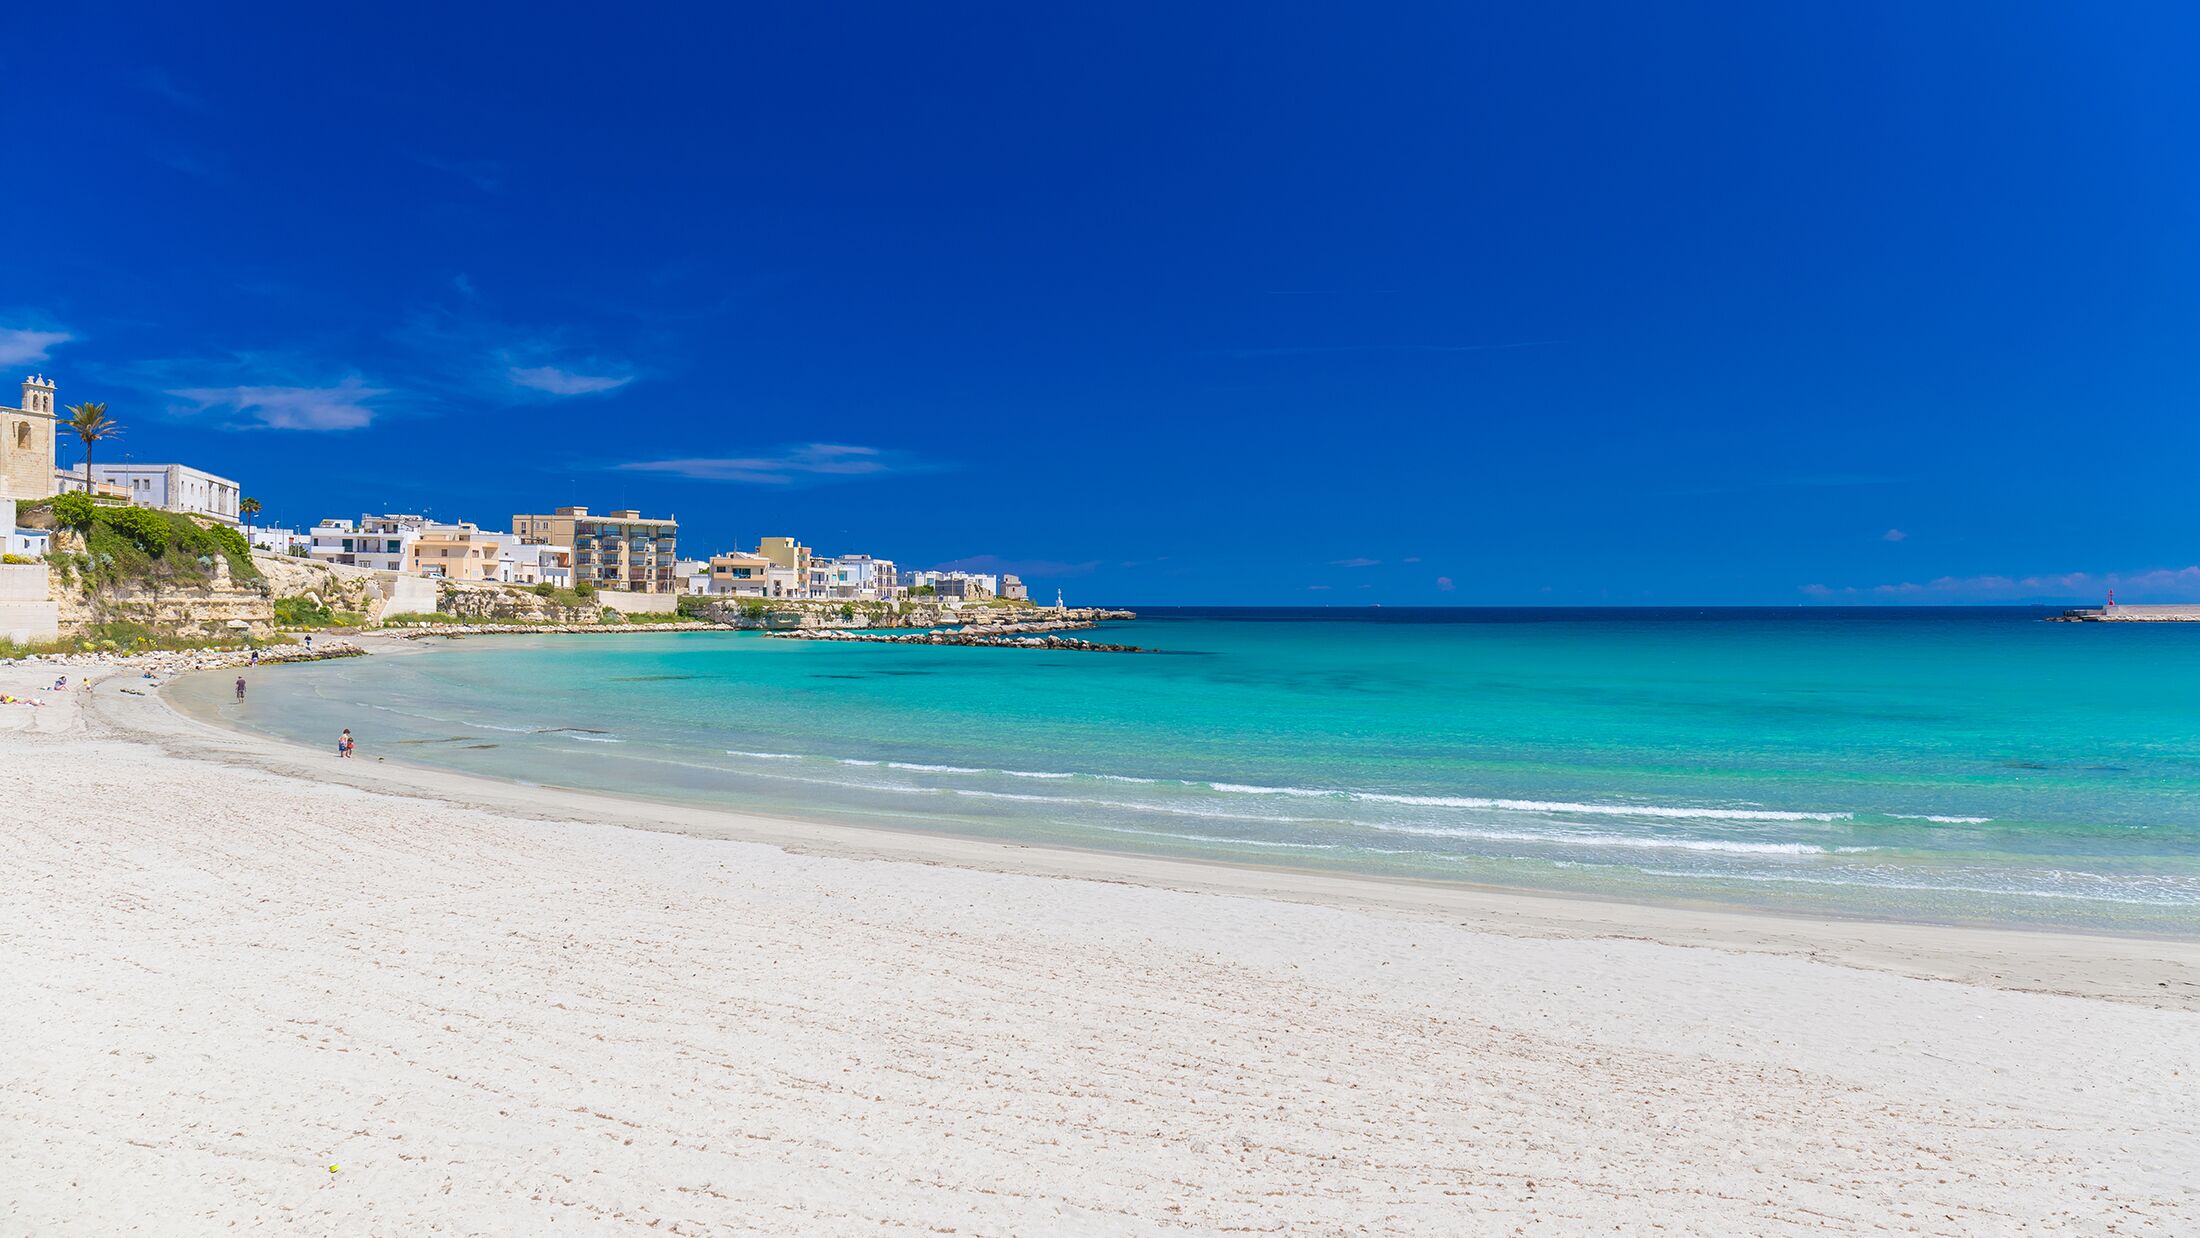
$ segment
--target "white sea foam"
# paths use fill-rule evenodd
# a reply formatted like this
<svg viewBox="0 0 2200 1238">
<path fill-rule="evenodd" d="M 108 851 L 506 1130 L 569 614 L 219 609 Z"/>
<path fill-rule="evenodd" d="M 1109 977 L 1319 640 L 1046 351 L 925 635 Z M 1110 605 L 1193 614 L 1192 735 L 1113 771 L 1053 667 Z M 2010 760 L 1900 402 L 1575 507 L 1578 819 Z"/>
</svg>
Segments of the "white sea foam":
<svg viewBox="0 0 2200 1238">
<path fill-rule="evenodd" d="M 1854 814 L 1846 812 L 1818 812 L 1655 805 L 1605 804 L 1467 797 L 1402 795 L 1370 792 L 1352 792 L 1352 800 L 1422 806 L 1556 814 L 1772 822 L 1838 822 L 1854 820 Z"/>
<path fill-rule="evenodd" d="M 1814 844 L 1787 842 L 1763 842 L 1579 833 L 1361 823 L 1379 831 L 1429 837 L 1460 838 L 1548 845 L 1681 850 L 1717 853 L 1774 855 L 1826 855 L 1826 848 Z"/>
<path fill-rule="evenodd" d="M 999 771 L 993 771 L 977 768 L 932 764 L 887 761 L 886 767 L 910 771 L 934 773 L 970 774 L 980 774 Z"/>
<path fill-rule="evenodd" d="M 1989 817 L 1891 813 L 1886 815 L 1893 818 L 1908 820 L 1920 820 L 1941 824 L 1989 824 L 1993 819 Z"/>
<path fill-rule="evenodd" d="M 556 732 L 567 738 L 585 742 L 604 743 L 623 743 L 627 741 L 614 736 L 585 734 L 571 731 Z"/>
<path fill-rule="evenodd" d="M 1697 871 L 1641 869 L 1645 875 L 1759 883 L 1795 884 L 1919 892 L 1974 894 L 2162 907 L 2200 907 L 2200 889 L 2189 889 L 2177 884 L 2159 891 L 2125 888 L 2108 892 L 2048 889 L 2009 882 L 1937 882 L 1878 878 L 1873 870 L 1840 870 L 1814 875 L 1769 872 Z M 2047 873 L 2051 877 L 2081 876 L 2107 881 L 2094 874 Z"/>
<path fill-rule="evenodd" d="M 726 755 L 765 760 L 773 760 L 790 761 L 803 759 L 796 754 L 733 750 L 726 750 Z"/>
<path fill-rule="evenodd" d="M 1227 846 L 1245 846 L 1284 849 L 1323 850 L 1338 850 L 1342 844 L 1326 843 L 1305 843 L 1284 841 L 1218 837 L 1162 831 L 1154 831 L 1112 826 L 1093 827 L 1112 833 L 1210 843 Z"/>
<path fill-rule="evenodd" d="M 947 793 L 968 798 L 1044 804 L 1064 808 L 1094 807 L 1221 820 L 1234 820 L 1290 824 L 1322 824 L 1321 819 L 1231 812 L 1152 802 L 1131 802 L 1073 797 L 1022 794 L 963 788 L 941 788 Z"/>
</svg>

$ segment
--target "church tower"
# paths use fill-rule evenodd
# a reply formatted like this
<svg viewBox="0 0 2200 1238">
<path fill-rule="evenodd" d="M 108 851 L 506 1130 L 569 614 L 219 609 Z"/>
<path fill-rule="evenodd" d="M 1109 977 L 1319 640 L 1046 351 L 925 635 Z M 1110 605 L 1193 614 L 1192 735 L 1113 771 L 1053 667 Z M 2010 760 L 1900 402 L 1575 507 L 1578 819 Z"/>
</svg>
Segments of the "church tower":
<svg viewBox="0 0 2200 1238">
<path fill-rule="evenodd" d="M 39 374 L 24 379 L 20 407 L 14 410 L 0 409 L 0 489 L 17 499 L 38 499 L 55 495 L 56 412 L 55 387 L 51 380 Z"/>
</svg>

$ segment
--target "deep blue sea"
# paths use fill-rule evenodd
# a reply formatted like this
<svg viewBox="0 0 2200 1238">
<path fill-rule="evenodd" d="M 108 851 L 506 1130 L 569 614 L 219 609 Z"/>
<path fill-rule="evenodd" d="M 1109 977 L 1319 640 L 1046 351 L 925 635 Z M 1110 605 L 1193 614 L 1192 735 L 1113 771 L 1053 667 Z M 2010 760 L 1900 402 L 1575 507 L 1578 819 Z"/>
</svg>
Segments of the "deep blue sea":
<svg viewBox="0 0 2200 1238">
<path fill-rule="evenodd" d="M 248 704 L 229 701 L 226 676 L 204 676 L 173 688 L 189 709 L 325 747 L 348 725 L 364 754 L 497 776 L 817 819 L 1114 850 L 1678 901 L 1909 919 L 2200 934 L 2200 625 L 2055 625 L 2037 609 L 1258 610 L 1152 608 L 1098 635 L 1166 651 L 1123 655 L 781 641 L 745 633 L 473 638 L 424 652 L 255 670 Z"/>
</svg>

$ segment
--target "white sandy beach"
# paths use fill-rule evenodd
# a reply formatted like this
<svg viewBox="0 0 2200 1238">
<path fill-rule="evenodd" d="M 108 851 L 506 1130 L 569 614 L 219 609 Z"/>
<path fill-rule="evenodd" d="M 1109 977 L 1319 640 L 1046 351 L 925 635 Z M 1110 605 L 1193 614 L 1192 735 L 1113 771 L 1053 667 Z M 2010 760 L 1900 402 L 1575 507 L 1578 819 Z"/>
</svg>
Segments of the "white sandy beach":
<svg viewBox="0 0 2200 1238">
<path fill-rule="evenodd" d="M 0 1231 L 9 1234 L 1130 1233 L 1491 1234 L 2200 1234 L 2200 946 L 2188 943 L 1783 919 L 1098 856 L 655 808 L 333 758 L 184 721 L 121 677 L 46 707 L 0 706 L 0 938 L 9 984 L 0 1019 Z M 0 666 L 0 692 L 28 693 L 55 670 Z"/>
</svg>

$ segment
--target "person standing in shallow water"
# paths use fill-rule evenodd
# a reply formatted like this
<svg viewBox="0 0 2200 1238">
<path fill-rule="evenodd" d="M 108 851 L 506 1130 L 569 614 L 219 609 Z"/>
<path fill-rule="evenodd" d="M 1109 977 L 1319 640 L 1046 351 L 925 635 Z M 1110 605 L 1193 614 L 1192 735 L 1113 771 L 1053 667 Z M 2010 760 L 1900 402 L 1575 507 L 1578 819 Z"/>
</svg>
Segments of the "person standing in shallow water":
<svg viewBox="0 0 2200 1238">
<path fill-rule="evenodd" d="M 237 700 L 241 702 L 245 699 L 247 688 L 247 683 L 245 677 L 239 676 L 235 682 L 235 695 Z"/>
<path fill-rule="evenodd" d="M 347 727 L 340 734 L 337 745 L 337 751 L 340 758 L 349 758 L 353 755 L 354 741 L 351 733 Z"/>
</svg>

